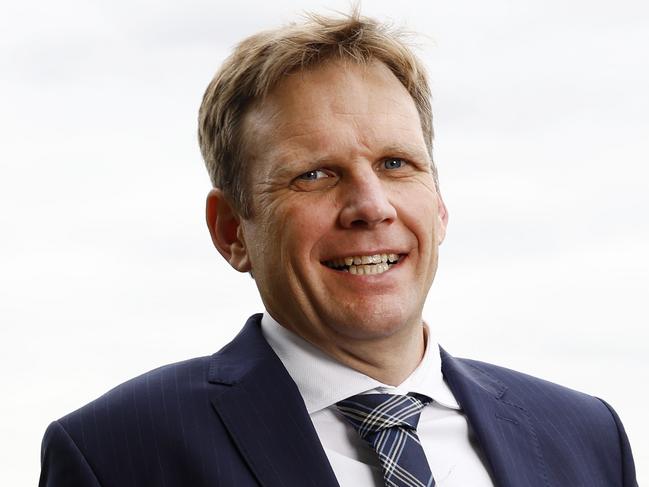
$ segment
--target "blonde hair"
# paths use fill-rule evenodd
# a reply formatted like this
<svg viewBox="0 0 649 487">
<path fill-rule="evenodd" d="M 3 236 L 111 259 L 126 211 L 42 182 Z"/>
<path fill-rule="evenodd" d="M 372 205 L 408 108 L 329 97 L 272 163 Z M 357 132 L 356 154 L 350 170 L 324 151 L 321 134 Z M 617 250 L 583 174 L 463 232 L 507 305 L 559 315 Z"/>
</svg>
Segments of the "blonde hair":
<svg viewBox="0 0 649 487">
<path fill-rule="evenodd" d="M 206 89 L 199 112 L 198 138 L 201 151 L 213 186 L 221 189 L 244 218 L 252 217 L 252 205 L 247 187 L 247 161 L 242 123 L 246 111 L 254 101 L 261 99 L 289 73 L 321 64 L 332 59 L 347 60 L 362 64 L 378 60 L 387 66 L 410 93 L 417 107 L 426 144 L 432 161 L 432 142 L 433 138 L 431 96 L 424 67 L 405 42 L 404 32 L 361 15 L 356 7 L 351 14 L 339 17 L 329 17 L 309 13 L 303 23 L 295 23 L 273 30 L 261 32 L 243 40 L 225 61 Z M 432 171 L 437 185 L 437 173 L 433 163 Z"/>
</svg>

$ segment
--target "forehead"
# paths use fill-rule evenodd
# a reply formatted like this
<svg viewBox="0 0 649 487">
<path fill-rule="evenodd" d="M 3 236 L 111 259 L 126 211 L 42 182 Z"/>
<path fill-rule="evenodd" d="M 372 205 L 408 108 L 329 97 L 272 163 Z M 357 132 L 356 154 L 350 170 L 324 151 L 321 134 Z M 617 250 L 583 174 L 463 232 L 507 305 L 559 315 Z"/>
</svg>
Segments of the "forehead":
<svg viewBox="0 0 649 487">
<path fill-rule="evenodd" d="M 281 146 L 308 145 L 337 146 L 345 136 L 361 138 L 358 142 L 374 143 L 373 139 L 380 138 L 383 145 L 399 145 L 406 136 L 411 145 L 425 145 L 418 112 L 414 101 L 406 89 L 385 64 L 374 62 L 362 65 L 348 61 L 336 60 L 288 75 L 269 94 L 250 109 L 244 118 L 244 128 L 250 149 L 259 155 Z"/>
</svg>

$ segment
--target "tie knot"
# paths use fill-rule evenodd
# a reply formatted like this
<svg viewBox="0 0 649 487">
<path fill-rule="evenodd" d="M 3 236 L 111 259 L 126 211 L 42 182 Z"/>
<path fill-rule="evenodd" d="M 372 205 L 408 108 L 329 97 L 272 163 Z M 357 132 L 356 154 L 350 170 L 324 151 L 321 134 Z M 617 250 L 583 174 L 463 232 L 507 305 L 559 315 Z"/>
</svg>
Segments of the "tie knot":
<svg viewBox="0 0 649 487">
<path fill-rule="evenodd" d="M 389 428 L 398 426 L 407 429 L 416 430 L 420 413 L 424 406 L 431 402 L 431 398 L 415 393 L 411 393 L 407 395 L 375 394 L 360 394 L 341 401 L 336 404 L 338 409 L 343 415 L 354 427 L 361 437 L 365 438 L 370 434 Z"/>
</svg>

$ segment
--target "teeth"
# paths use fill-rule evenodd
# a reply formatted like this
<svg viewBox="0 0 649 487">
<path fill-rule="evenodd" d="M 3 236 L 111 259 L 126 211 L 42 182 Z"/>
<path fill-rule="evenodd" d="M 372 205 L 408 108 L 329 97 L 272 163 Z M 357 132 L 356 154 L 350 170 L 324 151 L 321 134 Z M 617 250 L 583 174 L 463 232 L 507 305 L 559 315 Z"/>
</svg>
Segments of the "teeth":
<svg viewBox="0 0 649 487">
<path fill-rule="evenodd" d="M 348 272 L 354 275 L 368 275 L 381 274 L 389 270 L 390 266 L 386 263 L 378 263 L 380 264 L 352 265 L 350 266 Z"/>
<path fill-rule="evenodd" d="M 367 275 L 380 274 L 389 270 L 391 264 L 396 263 L 399 259 L 399 254 L 377 254 L 373 255 L 353 256 L 342 258 L 338 258 L 324 262 L 328 267 L 356 275 Z"/>
</svg>

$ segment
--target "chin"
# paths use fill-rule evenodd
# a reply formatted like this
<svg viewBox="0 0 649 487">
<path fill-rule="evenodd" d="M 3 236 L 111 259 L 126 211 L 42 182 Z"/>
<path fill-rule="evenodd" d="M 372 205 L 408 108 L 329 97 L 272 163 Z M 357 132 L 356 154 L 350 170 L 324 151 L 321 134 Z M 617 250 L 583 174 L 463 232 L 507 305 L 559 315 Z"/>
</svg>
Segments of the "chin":
<svg viewBox="0 0 649 487">
<path fill-rule="evenodd" d="M 337 332 L 342 335 L 352 339 L 365 340 L 379 339 L 389 337 L 405 329 L 415 321 L 421 322 L 421 313 L 407 314 L 393 308 L 385 310 L 382 306 L 380 309 L 356 309 L 351 312 L 344 315 L 333 318 L 330 322 Z"/>
</svg>

